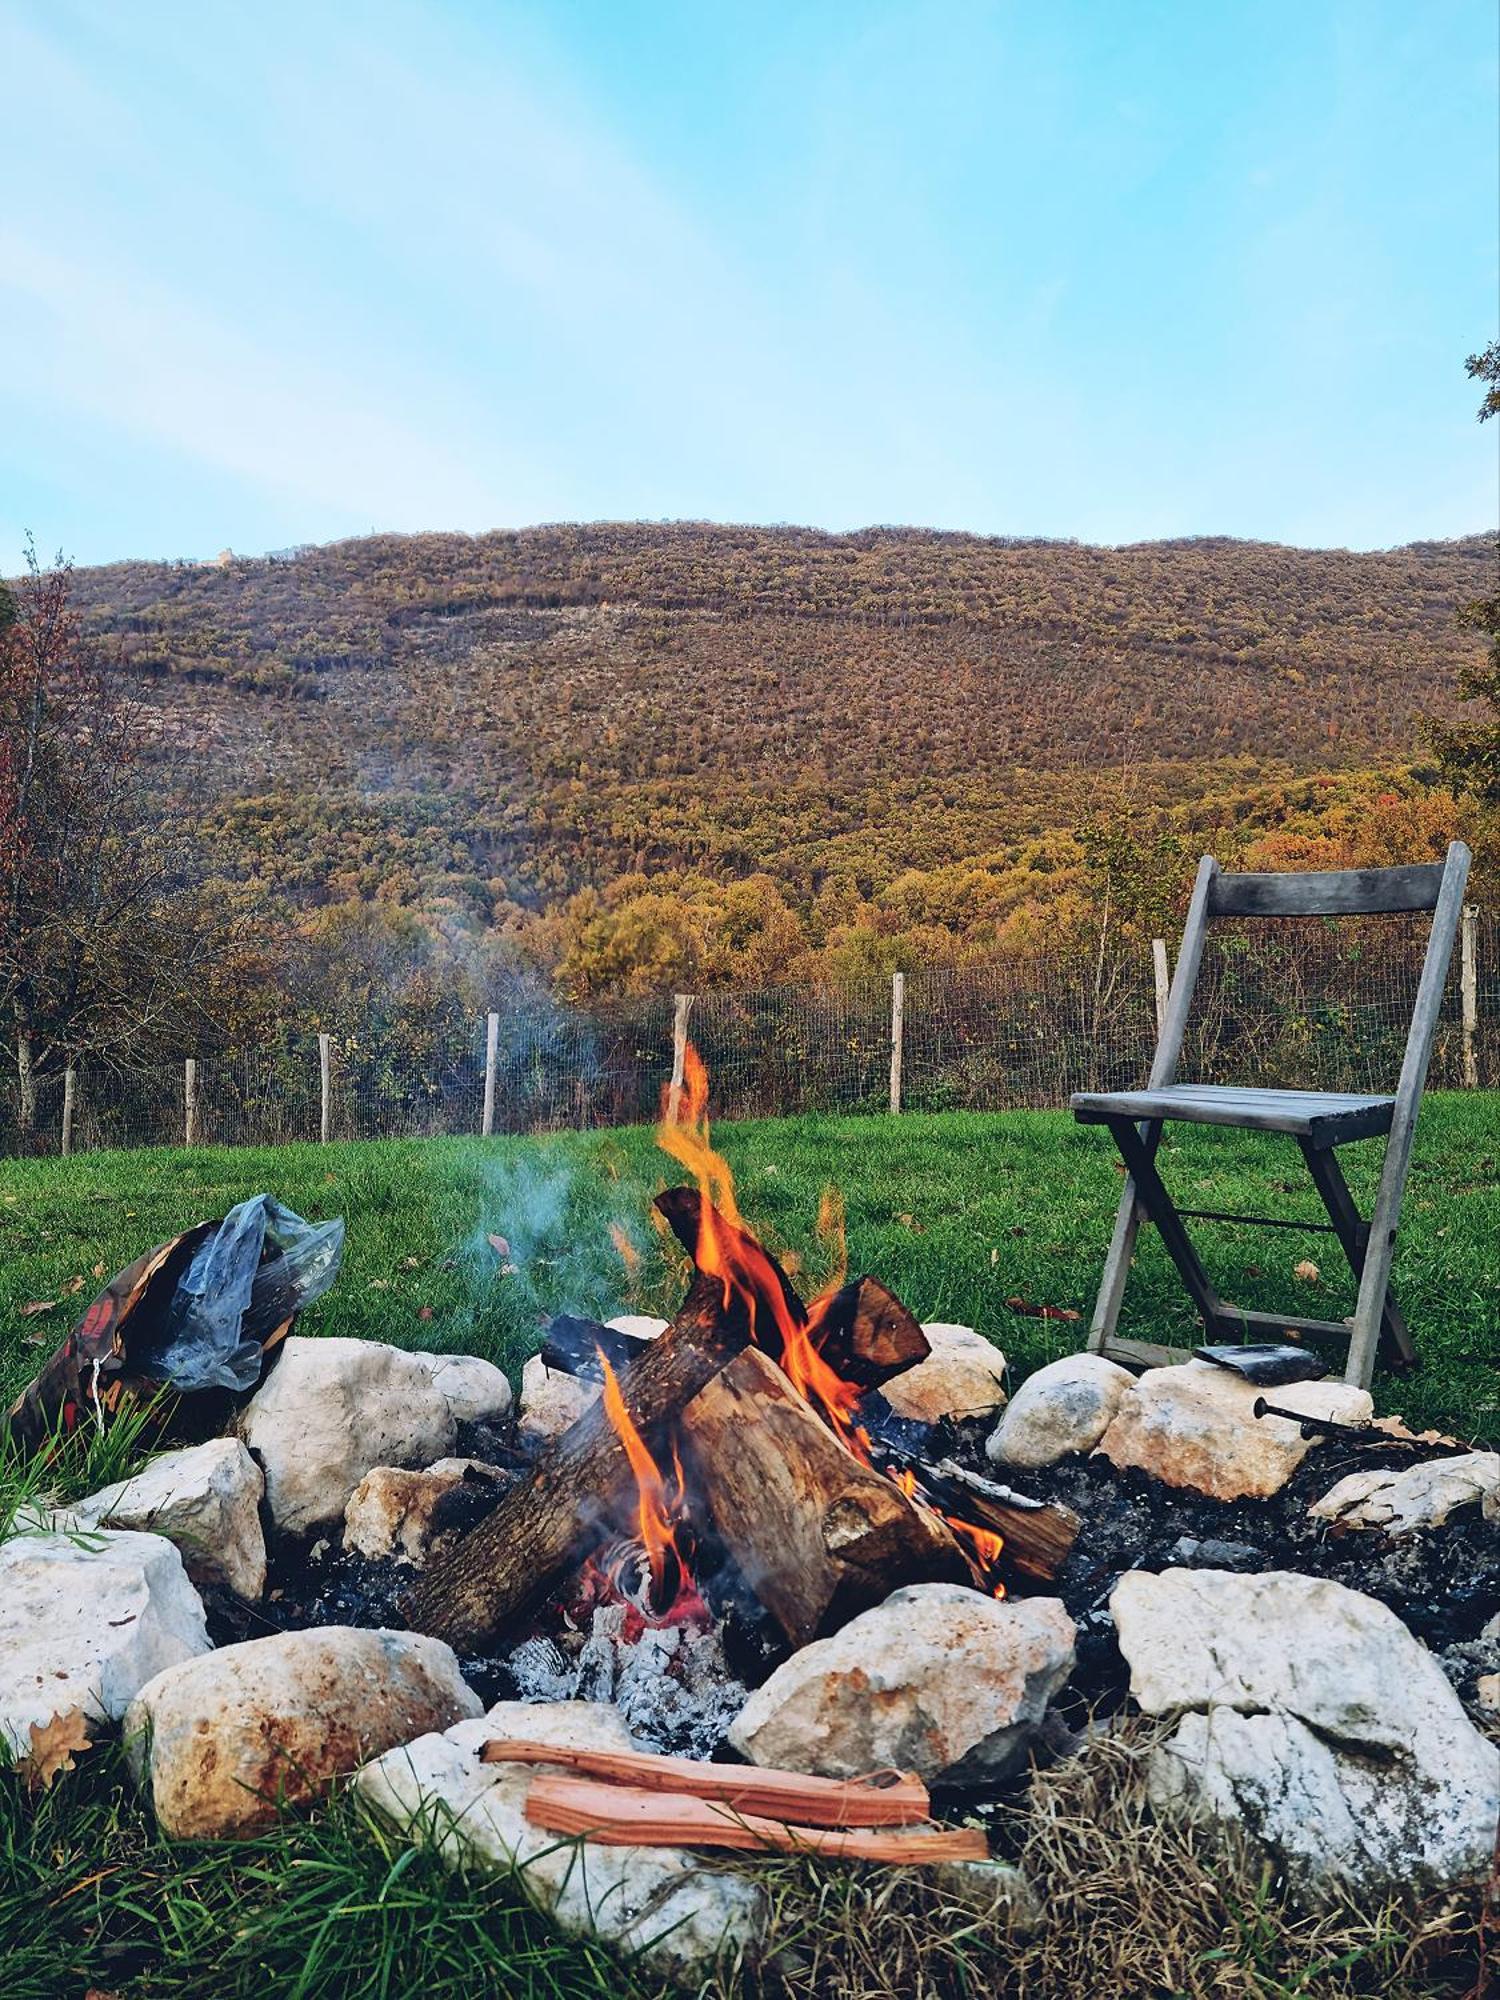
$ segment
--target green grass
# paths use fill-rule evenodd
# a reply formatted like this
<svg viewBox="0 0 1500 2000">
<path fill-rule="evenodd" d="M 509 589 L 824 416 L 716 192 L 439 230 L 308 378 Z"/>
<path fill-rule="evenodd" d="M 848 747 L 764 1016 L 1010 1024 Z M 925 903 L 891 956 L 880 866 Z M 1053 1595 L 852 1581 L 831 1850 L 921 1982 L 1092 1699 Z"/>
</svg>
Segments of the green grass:
<svg viewBox="0 0 1500 2000">
<path fill-rule="evenodd" d="M 313 1218 L 342 1213 L 350 1223 L 344 1273 L 303 1330 L 481 1352 L 516 1370 L 552 1310 L 669 1309 L 682 1290 L 681 1262 L 646 1219 L 668 1164 L 645 1129 L 531 1140 L 382 1143 L 260 1151 L 137 1152 L 0 1166 L 0 1389 L 13 1393 L 57 1343 L 96 1283 L 151 1244 L 263 1187 Z M 6 2000 L 72 2000 L 92 1987 L 131 2000 L 217 2000 L 217 1996 L 465 2000 L 490 1993 L 532 2000 L 635 2000 L 656 1988 L 594 1950 L 558 1940 L 527 1911 L 513 1882 L 463 1881 L 386 1835 L 347 1799 L 252 1844 L 171 1846 L 162 1839 L 107 1751 L 35 1801 L 0 1773 L 0 1931 Z M 1002 1345 L 1020 1373 L 1081 1344 L 1084 1326 L 1017 1316 L 1008 1298 L 1089 1310 L 1120 1183 L 1106 1141 L 1059 1114 L 956 1115 L 798 1120 L 722 1127 L 747 1217 L 817 1285 L 829 1264 L 813 1228 L 823 1187 L 835 1182 L 847 1198 L 850 1266 L 880 1273 L 921 1316 L 971 1322 Z M 1500 1097 L 1445 1095 L 1426 1104 L 1397 1264 L 1402 1296 L 1425 1362 L 1414 1379 L 1376 1379 L 1380 1405 L 1467 1436 L 1500 1432 L 1494 1363 L 1500 1351 Z M 1023 1964 L 1015 1941 L 942 1911 L 877 1911 L 855 1879 L 811 1872 L 778 1890 L 784 1936 L 800 1937 L 789 1994 L 944 1995 L 1010 1991 L 1003 1969 Z M 1462 1991 L 1405 1974 L 1398 1920 L 1371 1918 L 1347 1962 L 1282 1914 L 1235 1916 L 1228 1874 L 1215 1898 L 1201 1888 L 1165 1990 L 1245 1994 Z M 1225 1291 L 1246 1306 L 1293 1305 L 1335 1319 L 1351 1308 L 1353 1288 L 1322 1235 L 1205 1229 L 1205 1252 Z M 1197 1134 L 1165 1151 L 1168 1178 L 1194 1206 L 1313 1215 L 1291 1143 Z M 1048 1954 L 1095 1927 L 1101 1952 L 1121 1928 L 1080 1902 L 1019 1983 L 1027 1991 L 1128 1990 L 1131 1975 L 1112 1960 L 1054 1966 Z M 1156 1242 L 1145 1240 L 1127 1302 L 1133 1332 L 1189 1340 L 1192 1319 Z M 117 1476 L 128 1436 L 80 1445 L 49 1483 L 84 1490 Z M 1104 1854 L 1037 1862 L 1048 1900 L 1058 1905 L 1123 1847 L 1116 1838 Z M 1343 1156 L 1366 1206 L 1379 1149 Z M 634 1279 L 610 1242 L 614 1222 L 643 1252 Z M 506 1275 L 484 1238 L 504 1234 L 518 1269 Z M 1325 1267 L 1314 1287 L 1291 1276 L 1304 1256 Z M 23 1317 L 20 1306 L 49 1298 L 54 1311 Z"/>
<path fill-rule="evenodd" d="M 344 1214 L 350 1224 L 344 1270 L 334 1290 L 305 1317 L 303 1330 L 478 1352 L 517 1370 L 551 1311 L 670 1308 L 681 1292 L 681 1264 L 649 1224 L 649 1197 L 675 1171 L 645 1128 L 533 1139 L 369 1143 L 277 1149 L 132 1152 L 0 1165 L 0 1392 L 14 1392 L 58 1342 L 101 1265 L 110 1273 L 152 1243 L 265 1187 L 310 1217 Z M 1089 1313 L 1120 1183 L 1106 1138 L 1055 1112 L 768 1121 L 718 1127 L 716 1137 L 736 1169 L 743 1212 L 780 1251 L 801 1262 L 809 1291 L 829 1268 L 813 1229 L 823 1188 L 833 1182 L 846 1197 L 851 1268 L 878 1273 L 923 1317 L 972 1323 L 1004 1349 L 1019 1374 L 1082 1344 L 1083 1325 L 1026 1318 L 1007 1307 L 1010 1297 Z M 1409 1379 L 1376 1378 L 1380 1407 L 1469 1436 L 1500 1432 L 1500 1095 L 1436 1094 L 1425 1104 L 1398 1249 L 1397 1286 L 1424 1360 Z M 1243 1305 L 1337 1319 L 1352 1310 L 1354 1289 L 1333 1238 L 1320 1234 L 1197 1225 L 1206 1259 L 1225 1294 Z M 1163 1148 L 1167 1178 L 1188 1205 L 1315 1218 L 1318 1206 L 1291 1141 L 1191 1131 Z M 1126 1302 L 1128 1331 L 1191 1342 L 1192 1313 L 1151 1231 L 1145 1232 Z M 1379 1146 L 1361 1145 L 1340 1156 L 1366 1208 L 1379 1164 Z M 610 1224 L 626 1230 L 643 1254 L 633 1280 L 611 1242 Z M 503 1234 L 519 1270 L 505 1276 L 485 1236 Z M 1304 1258 L 1322 1269 L 1314 1285 L 1292 1276 Z M 24 1303 L 58 1298 L 54 1311 L 23 1318 Z"/>
</svg>

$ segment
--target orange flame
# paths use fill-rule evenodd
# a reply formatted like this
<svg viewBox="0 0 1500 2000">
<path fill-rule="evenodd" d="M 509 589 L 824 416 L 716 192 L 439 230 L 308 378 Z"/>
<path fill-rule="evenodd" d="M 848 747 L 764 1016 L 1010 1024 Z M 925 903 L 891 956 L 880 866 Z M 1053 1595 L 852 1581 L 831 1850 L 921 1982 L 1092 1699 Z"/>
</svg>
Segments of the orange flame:
<svg viewBox="0 0 1500 2000">
<path fill-rule="evenodd" d="M 659 1608 L 667 1602 L 669 1561 L 683 1570 L 675 1539 L 674 1518 L 681 1506 L 684 1485 L 680 1462 L 674 1457 L 674 1489 L 670 1494 L 658 1466 L 628 1411 L 615 1374 L 602 1350 L 596 1350 L 603 1370 L 603 1408 L 626 1453 L 637 1488 L 637 1537 L 649 1565 L 653 1600 Z"/>
<path fill-rule="evenodd" d="M 682 1086 L 665 1090 L 657 1143 L 695 1177 L 701 1198 L 695 1261 L 700 1270 L 721 1280 L 726 1308 L 737 1295 L 747 1311 L 752 1341 L 770 1348 L 796 1390 L 819 1411 L 851 1453 L 866 1465 L 874 1465 L 868 1434 L 853 1418 L 861 1395 L 858 1386 L 841 1378 L 818 1350 L 816 1332 L 844 1278 L 847 1267 L 844 1203 L 836 1188 L 826 1189 L 820 1205 L 817 1236 L 834 1251 L 834 1272 L 826 1288 L 805 1312 L 787 1294 L 768 1255 L 741 1219 L 730 1164 L 712 1147 L 708 1114 L 708 1074 L 697 1051 L 690 1043 L 685 1046 Z M 888 1474 L 915 1504 L 939 1515 L 954 1532 L 979 1584 L 1000 1597 L 1005 1591 L 993 1574 L 1003 1544 L 1000 1535 L 937 1509 L 910 1467 Z M 761 1325 L 761 1311 L 769 1312 L 772 1328 Z"/>
<path fill-rule="evenodd" d="M 851 1417 L 860 1395 L 857 1386 L 844 1381 L 819 1353 L 813 1338 L 819 1315 L 831 1294 L 824 1294 L 808 1316 L 788 1296 L 769 1258 L 740 1216 L 730 1164 L 712 1147 L 707 1109 L 708 1075 L 694 1046 L 685 1049 L 682 1091 L 669 1093 L 657 1137 L 661 1147 L 694 1175 L 702 1198 L 695 1260 L 700 1270 L 721 1280 L 726 1308 L 737 1295 L 747 1311 L 752 1341 L 776 1351 L 782 1368 L 799 1392 L 824 1414 L 842 1440 L 868 1462 L 867 1438 Z M 771 1328 L 761 1324 L 762 1312 L 770 1314 Z"/>
</svg>

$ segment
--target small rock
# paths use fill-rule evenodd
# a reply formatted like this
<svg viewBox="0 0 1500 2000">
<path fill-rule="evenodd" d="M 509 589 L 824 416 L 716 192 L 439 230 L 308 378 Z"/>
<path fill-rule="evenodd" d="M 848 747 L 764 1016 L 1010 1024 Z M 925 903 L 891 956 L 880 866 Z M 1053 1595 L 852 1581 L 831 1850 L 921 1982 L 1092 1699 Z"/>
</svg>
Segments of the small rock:
<svg viewBox="0 0 1500 2000">
<path fill-rule="evenodd" d="M 445 1402 L 455 1423 L 497 1424 L 509 1416 L 513 1402 L 513 1390 L 504 1372 L 489 1361 L 474 1356 L 420 1353 L 411 1357 L 427 1369 L 433 1387 Z"/>
<path fill-rule="evenodd" d="M 130 1531 L 93 1530 L 79 1541 L 62 1532 L 21 1533 L 0 1545 L 0 1738 L 15 1752 L 29 1749 L 29 1727 L 75 1710 L 96 1721 L 118 1721 L 140 1688 L 163 1670 L 210 1650 L 203 1609 L 177 1549 L 162 1536 Z"/>
<path fill-rule="evenodd" d="M 559 1370 L 549 1369 L 539 1354 L 527 1359 L 522 1371 L 518 1431 L 520 1439 L 538 1445 L 549 1442 L 571 1427 L 600 1397 L 601 1385 Z"/>
<path fill-rule="evenodd" d="M 971 1328 L 957 1324 L 931 1323 L 922 1325 L 931 1350 L 925 1359 L 886 1382 L 879 1392 L 896 1416 L 932 1425 L 946 1418 L 967 1419 L 988 1415 L 1005 1403 L 1005 1357 L 1001 1351 Z"/>
<path fill-rule="evenodd" d="M 551 1441 L 572 1426 L 600 1397 L 601 1384 L 546 1367 L 540 1355 L 534 1355 L 523 1366 L 518 1431 L 521 1438 L 537 1445 Z M 654 1316 L 622 1313 L 604 1323 L 610 1328 L 645 1339 L 654 1339 L 667 1329 L 668 1321 Z"/>
<path fill-rule="evenodd" d="M 1500 1453 L 1476 1453 L 1431 1460 L 1403 1468 L 1358 1472 L 1345 1477 L 1307 1509 L 1311 1517 L 1337 1523 L 1349 1529 L 1379 1529 L 1394 1538 L 1444 1525 L 1455 1510 L 1478 1505 L 1487 1520 L 1500 1520 Z"/>
<path fill-rule="evenodd" d="M 1209 1571 L 1170 1570 L 1158 1576 L 1136 1570 L 1119 1579 L 1110 1601 L 1134 1697 L 1147 1714 L 1176 1719 L 1149 1769 L 1152 1795 L 1160 1808 L 1196 1812 L 1245 1828 L 1309 1901 L 1337 1890 L 1372 1895 L 1446 1889 L 1482 1877 L 1489 1867 L 1500 1800 L 1500 1751 L 1473 1727 L 1437 1662 L 1386 1606 L 1332 1581 L 1280 1571 L 1249 1577 Z"/>
<path fill-rule="evenodd" d="M 1074 1662 L 1074 1625 L 1059 1599 L 996 1600 L 957 1584 L 907 1586 L 839 1631 L 794 1653 L 750 1698 L 728 1734 L 734 1747 L 756 1763 L 842 1779 L 894 1767 L 949 1784 L 992 1780 L 1017 1767 Z"/>
<path fill-rule="evenodd" d="M 387 1749 L 480 1713 L 481 1704 L 462 1678 L 450 1647 L 422 1634 L 332 1626 L 284 1633 L 231 1646 L 167 1669 L 143 1686 L 125 1717 L 127 1755 L 137 1779 L 149 1789 L 158 1820 L 169 1837 L 210 1839 L 251 1835 L 275 1823 L 279 1801 L 299 1805 L 324 1795 L 333 1779 Z"/>
<path fill-rule="evenodd" d="M 607 1704 L 567 1701 L 542 1705 L 501 1701 L 484 1716 L 391 1750 L 360 1771 L 354 1784 L 366 1801 L 419 1845 L 434 1845 L 449 1864 L 510 1875 L 541 1911 L 567 1933 L 603 1939 L 630 1957 L 638 1954 L 652 1973 L 685 1982 L 701 1981 L 726 1949 L 754 1953 L 765 1922 L 764 1891 L 741 1873 L 706 1865 L 682 1850 L 576 1843 L 532 1826 L 524 1814 L 525 1798 L 538 1767 L 479 1763 L 479 1752 L 490 1739 L 511 1734 L 570 1748 L 630 1749 L 636 1746 L 618 1713 Z"/>
<path fill-rule="evenodd" d="M 1136 1380 L 1128 1370 L 1100 1355 L 1085 1353 L 1068 1356 L 1039 1368 L 1023 1382 L 985 1446 L 987 1455 L 993 1463 L 1028 1469 L 1044 1468 L 1071 1454 L 1090 1451 L 1097 1444 L 1117 1412 L 1121 1399 Z"/>
<path fill-rule="evenodd" d="M 1191 1488 L 1219 1500 L 1269 1497 L 1279 1491 L 1318 1440 L 1302 1436 L 1301 1425 L 1293 1419 L 1252 1415 L 1260 1390 L 1231 1371 L 1197 1359 L 1186 1363 L 1150 1369 L 1123 1395 L 1118 1410 L 1096 1449 L 1119 1468 L 1137 1467 L 1172 1487 Z M 1307 1380 L 1276 1389 L 1277 1406 L 1351 1426 L 1368 1425 L 1374 1413 L 1369 1393 L 1337 1382 Z"/>
<path fill-rule="evenodd" d="M 503 1469 L 472 1459 L 449 1457 L 422 1471 L 380 1466 L 367 1473 L 349 1499 L 345 1510 L 343 1545 L 372 1560 L 391 1556 L 412 1564 L 422 1564 L 451 1531 L 443 1503 L 467 1481 L 489 1483 L 498 1498 L 509 1478 Z"/>
<path fill-rule="evenodd" d="M 223 1585 L 246 1600 L 259 1600 L 266 1583 L 266 1551 L 259 1510 L 265 1484 L 261 1470 L 239 1439 L 220 1438 L 156 1457 L 135 1477 L 108 1487 L 67 1508 L 67 1518 L 82 1529 L 103 1526 L 157 1533 L 173 1543 L 181 1553 L 189 1578 L 200 1585 Z"/>
<path fill-rule="evenodd" d="M 1475 1688 L 1475 1698 L 1478 1706 L 1487 1713 L 1500 1715 L 1500 1671 L 1479 1676 Z"/>
<path fill-rule="evenodd" d="M 264 1467 L 268 1503 L 276 1525 L 285 1532 L 305 1534 L 340 1523 L 352 1490 L 373 1466 L 424 1467 L 455 1452 L 458 1423 L 483 1406 L 509 1408 L 510 1389 L 500 1371 L 475 1358 L 412 1353 L 381 1343 L 345 1337 L 290 1337 L 283 1343 L 281 1360 L 238 1417 L 238 1432 Z"/>
<path fill-rule="evenodd" d="M 1253 1545 L 1212 1538 L 1200 1539 L 1182 1535 L 1169 1551 L 1173 1561 L 1186 1567 L 1243 1572 L 1252 1572 L 1264 1567 L 1266 1560 L 1264 1553 Z"/>
</svg>

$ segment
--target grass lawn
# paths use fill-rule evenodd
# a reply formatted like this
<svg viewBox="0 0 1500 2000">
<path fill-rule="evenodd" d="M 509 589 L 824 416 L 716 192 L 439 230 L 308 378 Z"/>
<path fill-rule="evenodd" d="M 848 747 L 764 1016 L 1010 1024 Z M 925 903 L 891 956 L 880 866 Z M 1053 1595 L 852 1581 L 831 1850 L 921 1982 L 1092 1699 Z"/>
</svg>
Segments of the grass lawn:
<svg viewBox="0 0 1500 2000">
<path fill-rule="evenodd" d="M 350 1229 L 340 1282 L 304 1319 L 303 1330 L 483 1353 L 515 1371 L 537 1344 L 538 1323 L 555 1311 L 670 1310 L 682 1291 L 681 1261 L 650 1224 L 649 1196 L 676 1172 L 645 1128 L 529 1139 L 381 1142 L 277 1149 L 144 1151 L 0 1165 L 0 1393 L 13 1394 L 60 1339 L 95 1283 L 156 1241 L 265 1187 L 307 1216 L 345 1215 Z M 834 1183 L 846 1199 L 850 1268 L 879 1274 L 925 1319 L 962 1320 L 997 1341 L 1020 1374 L 1082 1344 L 1084 1325 L 1028 1318 L 1007 1307 L 1011 1297 L 1090 1312 L 1120 1182 L 1107 1138 L 1055 1112 L 762 1121 L 715 1128 L 736 1171 L 743 1212 L 815 1290 L 831 1261 L 814 1230 L 823 1188 Z M 1379 1405 L 1466 1436 L 1500 1434 L 1500 1094 L 1449 1094 L 1427 1099 L 1408 1190 L 1395 1277 L 1424 1365 L 1406 1381 L 1377 1376 Z M 1331 1236 L 1197 1224 L 1205 1261 L 1238 1304 L 1337 1319 L 1352 1310 L 1355 1289 Z M 1292 1141 L 1181 1128 L 1163 1149 L 1167 1179 L 1190 1206 L 1316 1218 L 1318 1205 Z M 1152 1232 L 1146 1229 L 1126 1303 L 1127 1331 L 1192 1343 L 1192 1312 Z M 1373 1143 L 1342 1150 L 1346 1172 L 1368 1211 L 1381 1149 Z M 612 1240 L 612 1226 L 642 1253 L 633 1277 Z M 485 1240 L 493 1232 L 510 1244 L 509 1275 Z M 1303 1259 L 1322 1271 L 1311 1285 L 1292 1276 Z M 49 1299 L 54 1309 L 24 1316 L 22 1306 Z"/>
<path fill-rule="evenodd" d="M 265 1187 L 308 1216 L 345 1215 L 350 1226 L 343 1276 L 303 1329 L 481 1352 L 517 1370 L 553 1310 L 669 1309 L 681 1292 L 681 1262 L 650 1225 L 648 1201 L 671 1167 L 643 1129 L 530 1140 L 377 1143 L 278 1150 L 141 1152 L 0 1165 L 0 1388 L 8 1397 L 34 1371 L 105 1276 L 154 1242 Z M 528 1913 L 512 1883 L 458 1881 L 365 1821 L 347 1800 L 254 1844 L 170 1847 L 138 1804 L 112 1753 L 101 1753 L 37 1802 L 0 1777 L 0 1932 L 6 2000 L 61 2000 L 93 1990 L 131 2000 L 267 1994 L 468 2000 L 482 1994 L 626 1999 L 655 1990 L 597 1952 L 556 1939 Z M 1106 1140 L 1060 1114 L 953 1115 L 726 1124 L 716 1136 L 736 1169 L 744 1213 L 816 1289 L 830 1263 L 814 1225 L 827 1183 L 845 1194 L 851 1268 L 876 1271 L 923 1317 L 971 1322 L 1001 1345 L 1021 1373 L 1081 1344 L 1084 1326 L 1018 1316 L 1008 1298 L 1089 1310 L 1120 1185 Z M 1424 1110 L 1396 1271 L 1425 1366 L 1407 1382 L 1376 1379 L 1379 1404 L 1467 1436 L 1500 1433 L 1500 1095 L 1433 1097 Z M 1173 1970 L 1132 1990 L 1269 1994 L 1439 1991 L 1406 1972 L 1401 1921 L 1374 1916 L 1347 1953 L 1226 1877 L 1194 1891 L 1204 1942 L 1185 1941 Z M 852 1879 L 832 1877 L 787 1900 L 787 1928 L 809 1921 L 800 1993 L 1002 1993 L 1011 1945 L 953 1912 L 890 1933 L 908 1941 L 885 1974 L 858 1973 L 858 1953 L 877 1939 Z M 1238 1303 L 1341 1317 L 1354 1295 L 1328 1236 L 1204 1227 L 1206 1260 Z M 1169 1181 L 1194 1205 L 1312 1216 L 1316 1203 L 1291 1142 L 1192 1133 L 1165 1151 Z M 1148 1231 L 1127 1302 L 1131 1331 L 1191 1340 L 1190 1312 Z M 1081 1885 L 1078 1913 L 1057 1932 L 1085 1951 L 1088 1923 L 1123 1932 L 1089 1897 L 1123 1851 L 1118 1839 L 1060 1869 L 1049 1894 Z M 1035 1968 L 1030 1991 L 1128 1990 L 1118 1966 L 1079 1961 L 1066 1978 Z M 817 1938 L 841 1924 L 850 1937 L 846 1971 L 810 1963 Z M 1379 1148 L 1346 1150 L 1350 1178 L 1367 1207 Z M 1311 1286 L 1291 1274 L 1305 1257 L 1325 1270 Z M 629 1261 L 612 1244 L 612 1224 L 642 1253 Z M 1132 1881 L 1109 1907 L 1144 1909 Z M 510 1273 L 485 1240 L 492 1232 L 508 1241 Z M 1166 1867 L 1176 1885 L 1191 1862 L 1186 1849 Z"/>
</svg>

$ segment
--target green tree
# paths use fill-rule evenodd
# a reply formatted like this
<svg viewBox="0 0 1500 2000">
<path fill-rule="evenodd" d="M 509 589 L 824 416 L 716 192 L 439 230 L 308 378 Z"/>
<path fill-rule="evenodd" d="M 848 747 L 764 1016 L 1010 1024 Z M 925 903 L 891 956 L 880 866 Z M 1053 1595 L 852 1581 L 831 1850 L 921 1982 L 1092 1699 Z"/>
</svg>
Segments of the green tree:
<svg viewBox="0 0 1500 2000">
<path fill-rule="evenodd" d="M 1486 636 L 1490 642 L 1482 657 L 1465 665 L 1458 675 L 1457 691 L 1461 699 L 1483 704 L 1489 715 L 1453 724 L 1430 722 L 1427 731 L 1445 777 L 1454 789 L 1471 793 L 1489 807 L 1500 807 L 1500 590 L 1464 605 L 1459 614 L 1459 623 Z M 1466 364 L 1469 376 L 1488 385 L 1478 413 L 1480 423 L 1500 413 L 1500 341 L 1493 341 L 1483 352 L 1469 357 Z"/>
</svg>

